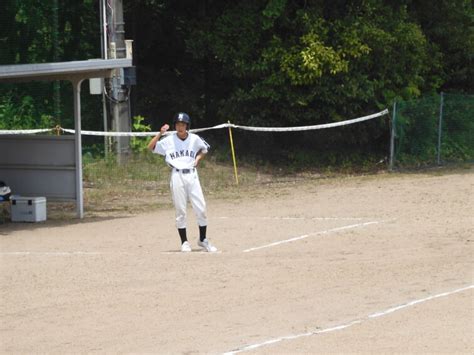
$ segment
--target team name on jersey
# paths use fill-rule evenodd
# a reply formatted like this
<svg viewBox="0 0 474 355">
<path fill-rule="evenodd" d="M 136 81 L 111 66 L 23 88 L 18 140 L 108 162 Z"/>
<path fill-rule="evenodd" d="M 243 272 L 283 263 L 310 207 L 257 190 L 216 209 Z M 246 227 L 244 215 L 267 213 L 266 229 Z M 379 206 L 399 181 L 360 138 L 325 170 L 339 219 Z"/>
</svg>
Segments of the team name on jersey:
<svg viewBox="0 0 474 355">
<path fill-rule="evenodd" d="M 179 150 L 181 151 L 176 151 L 173 153 L 171 153 L 169 154 L 171 159 L 174 159 L 182 157 L 188 157 L 195 158 L 196 154 L 194 151 L 184 150 Z"/>
</svg>

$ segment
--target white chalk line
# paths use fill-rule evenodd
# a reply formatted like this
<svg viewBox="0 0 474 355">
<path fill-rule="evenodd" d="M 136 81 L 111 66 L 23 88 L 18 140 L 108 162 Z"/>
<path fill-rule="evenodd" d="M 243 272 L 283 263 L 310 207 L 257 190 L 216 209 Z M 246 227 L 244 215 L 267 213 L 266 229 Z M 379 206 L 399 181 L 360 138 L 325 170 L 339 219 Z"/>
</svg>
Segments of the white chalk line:
<svg viewBox="0 0 474 355">
<path fill-rule="evenodd" d="M 86 252 L 82 251 L 66 252 L 43 252 L 21 251 L 15 252 L 0 252 L 0 256 L 87 256 L 110 255 L 131 255 L 131 253 L 124 253 L 102 252 Z M 184 253 L 180 251 L 169 251 L 161 252 L 161 254 L 170 254 L 168 255 L 177 254 L 194 254 L 192 255 L 201 254 L 221 254 L 223 251 L 209 252 L 202 250 L 198 250 L 188 253 Z"/>
<path fill-rule="evenodd" d="M 419 299 L 394 307 L 378 312 L 369 315 L 363 318 L 347 323 L 324 329 L 302 333 L 294 335 L 280 337 L 272 339 L 259 343 L 248 345 L 223 353 L 225 355 L 231 355 L 252 350 L 258 348 L 286 340 L 290 340 L 331 332 L 348 328 L 354 325 L 359 324 L 371 319 L 381 317 L 403 309 L 409 307 L 438 298 L 444 297 L 465 291 L 474 288 L 474 285 L 470 285 L 465 287 Z"/>
<path fill-rule="evenodd" d="M 219 217 L 215 217 L 215 219 L 251 219 L 274 220 L 328 220 L 356 220 L 373 219 L 373 218 L 351 217 L 291 217 L 287 216 L 287 217 L 283 216 L 279 217 L 271 216 L 273 217 L 267 216 L 235 216 L 231 217 L 225 216 L 221 216 Z"/>
<path fill-rule="evenodd" d="M 118 253 L 102 252 L 86 252 L 82 251 L 64 252 L 42 252 L 22 251 L 18 251 L 16 252 L 1 252 L 0 255 L 19 256 L 67 256 L 90 255 L 105 255 L 116 254 Z M 128 254 L 126 253 L 119 253 L 122 254 Z"/>
<path fill-rule="evenodd" d="M 208 252 L 204 250 L 194 250 L 191 252 L 183 252 L 179 250 L 175 250 L 177 251 L 167 251 L 161 252 L 161 254 L 170 255 L 180 254 L 185 255 L 192 255 L 211 254 L 221 254 L 222 252 L 223 251 Z"/>
<path fill-rule="evenodd" d="M 292 238 L 275 242 L 268 244 L 243 250 L 243 252 L 249 252 L 262 249 L 271 247 L 286 243 L 288 243 L 300 240 L 319 235 L 322 235 L 354 228 L 362 227 L 374 224 L 379 224 L 385 221 L 372 221 L 339 227 L 338 227 L 322 231 L 307 234 Z"/>
</svg>

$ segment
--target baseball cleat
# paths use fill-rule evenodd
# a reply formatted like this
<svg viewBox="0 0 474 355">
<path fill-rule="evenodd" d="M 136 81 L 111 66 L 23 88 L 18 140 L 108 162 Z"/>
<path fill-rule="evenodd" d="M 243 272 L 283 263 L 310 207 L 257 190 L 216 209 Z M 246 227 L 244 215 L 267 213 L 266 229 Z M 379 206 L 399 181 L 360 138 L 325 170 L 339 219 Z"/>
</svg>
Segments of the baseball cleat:
<svg viewBox="0 0 474 355">
<path fill-rule="evenodd" d="M 190 243 L 187 241 L 186 241 L 182 244 L 181 248 L 181 252 L 190 252 L 192 251 Z"/>
<path fill-rule="evenodd" d="M 209 241 L 206 239 L 202 240 L 204 241 L 198 241 L 198 245 L 203 248 L 208 252 L 217 252 L 217 248 L 215 246 L 211 245 Z"/>
</svg>

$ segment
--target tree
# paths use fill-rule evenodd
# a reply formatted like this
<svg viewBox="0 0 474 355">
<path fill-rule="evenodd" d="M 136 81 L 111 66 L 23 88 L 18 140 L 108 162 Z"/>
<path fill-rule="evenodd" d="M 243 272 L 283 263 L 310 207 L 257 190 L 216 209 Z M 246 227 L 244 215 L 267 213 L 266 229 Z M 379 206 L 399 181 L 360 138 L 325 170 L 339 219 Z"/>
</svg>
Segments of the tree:
<svg viewBox="0 0 474 355">
<path fill-rule="evenodd" d="M 304 124 L 311 122 L 326 122 L 352 117 L 386 106 L 396 96 L 410 98 L 420 95 L 423 90 L 435 88 L 438 84 L 435 80 L 425 80 L 428 69 L 437 63 L 429 54 L 429 46 L 419 26 L 410 21 L 404 6 L 387 6 L 374 1 L 359 2 L 339 1 L 339 12 L 332 1 L 316 2 L 302 6 L 296 2 L 274 1 L 243 1 L 228 5 L 217 19 L 214 30 L 205 37 L 197 30 L 188 47 L 195 58 L 209 50 L 214 60 L 222 66 L 228 82 L 233 83 L 229 96 L 223 100 L 220 115 L 240 122 L 264 125 Z"/>
<path fill-rule="evenodd" d="M 64 61 L 88 59 L 100 57 L 100 36 L 98 0 L 84 0 L 80 1 L 66 0 L 43 1 L 39 0 L 4 0 L 2 4 L 2 10 L 0 14 L 0 21 L 3 30 L 0 40 L 0 65 L 43 63 L 55 61 Z M 53 116 L 58 109 L 54 106 L 53 93 L 53 84 L 45 82 L 32 82 L 27 84 L 11 85 L 1 85 L 0 90 L 0 116 L 6 117 L 7 114 L 30 123 L 44 124 L 43 116 Z M 63 117 L 54 123 L 72 127 L 72 90 L 70 85 L 61 85 L 61 97 Z M 98 121 L 96 117 L 97 105 L 89 98 L 83 98 L 83 121 L 86 127 L 90 121 Z M 56 2 L 59 7 L 56 13 L 54 8 Z M 9 122 L 17 122 L 10 117 Z M 9 110 L 2 113 L 8 106 Z M 30 117 L 37 117 L 36 121 Z M 18 111 L 13 111 L 16 106 Z M 26 116 L 21 115 L 28 112 Z"/>
<path fill-rule="evenodd" d="M 409 2 L 408 8 L 413 20 L 419 23 L 424 34 L 434 47 L 436 55 L 440 57 L 440 66 L 436 68 L 437 72 L 442 77 L 441 86 L 442 90 L 447 91 L 463 92 L 472 93 L 474 90 L 474 8 L 472 0 L 441 0 L 436 2 L 436 6 L 433 6 L 433 1 L 421 0 Z"/>
</svg>

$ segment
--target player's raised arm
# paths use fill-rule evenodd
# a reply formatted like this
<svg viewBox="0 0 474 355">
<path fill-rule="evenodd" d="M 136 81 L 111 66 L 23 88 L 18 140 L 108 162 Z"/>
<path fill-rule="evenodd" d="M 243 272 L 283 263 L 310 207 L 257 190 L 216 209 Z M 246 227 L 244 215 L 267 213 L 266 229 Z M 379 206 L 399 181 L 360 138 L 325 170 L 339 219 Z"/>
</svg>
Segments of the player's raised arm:
<svg viewBox="0 0 474 355">
<path fill-rule="evenodd" d="M 160 132 L 158 132 L 156 136 L 152 138 L 148 145 L 148 149 L 152 151 L 153 151 L 158 141 L 164 134 L 169 128 L 169 126 L 170 125 L 166 124 L 161 127 Z"/>
</svg>

